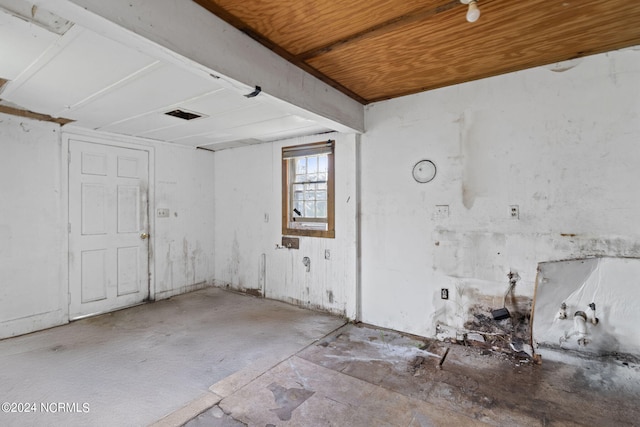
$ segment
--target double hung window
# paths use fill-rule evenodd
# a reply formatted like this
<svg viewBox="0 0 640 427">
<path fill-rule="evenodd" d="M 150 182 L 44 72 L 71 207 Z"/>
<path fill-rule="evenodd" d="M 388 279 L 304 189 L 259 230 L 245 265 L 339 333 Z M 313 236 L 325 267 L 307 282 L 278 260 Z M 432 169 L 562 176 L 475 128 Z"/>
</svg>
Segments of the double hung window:
<svg viewBox="0 0 640 427">
<path fill-rule="evenodd" d="M 282 148 L 282 233 L 286 235 L 294 235 L 335 238 L 334 218 L 334 141 L 327 141 L 318 143 L 287 147 Z"/>
</svg>

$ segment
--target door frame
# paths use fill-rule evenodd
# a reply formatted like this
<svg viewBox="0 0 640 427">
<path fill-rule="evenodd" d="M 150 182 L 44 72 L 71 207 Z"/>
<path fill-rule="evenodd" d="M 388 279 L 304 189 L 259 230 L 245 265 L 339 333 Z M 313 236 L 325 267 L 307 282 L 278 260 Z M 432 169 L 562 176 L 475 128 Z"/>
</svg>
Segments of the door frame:
<svg viewBox="0 0 640 427">
<path fill-rule="evenodd" d="M 71 304 L 69 261 L 70 257 L 69 248 L 70 225 L 69 216 L 69 192 L 70 178 L 69 173 L 70 151 L 70 140 L 76 140 L 108 146 L 146 151 L 148 155 L 148 172 L 149 176 L 148 189 L 148 213 L 149 233 L 151 237 L 149 241 L 148 259 L 149 281 L 148 285 L 149 291 L 148 301 L 154 301 L 156 293 L 155 272 L 155 198 L 155 147 L 148 141 L 141 139 L 87 130 L 71 126 L 62 129 L 61 142 L 61 193 L 61 198 L 63 217 L 67 219 L 66 224 L 60 225 L 68 232 L 61 249 L 65 259 L 62 268 L 63 281 L 67 284 L 66 303 L 66 318 L 70 320 L 70 302 Z"/>
</svg>

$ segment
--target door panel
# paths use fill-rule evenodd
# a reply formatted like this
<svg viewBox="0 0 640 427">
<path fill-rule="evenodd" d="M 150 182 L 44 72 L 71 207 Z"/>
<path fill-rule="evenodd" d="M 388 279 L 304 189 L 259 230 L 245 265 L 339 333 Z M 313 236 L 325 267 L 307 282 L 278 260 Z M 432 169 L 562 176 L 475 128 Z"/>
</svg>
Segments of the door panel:
<svg viewBox="0 0 640 427">
<path fill-rule="evenodd" d="M 117 263 L 118 274 L 117 287 L 118 296 L 126 295 L 138 292 L 140 291 L 139 286 L 139 258 L 140 256 L 138 247 L 128 247 L 126 248 L 118 248 L 117 251 L 118 258 Z"/>
<path fill-rule="evenodd" d="M 119 185 L 117 189 L 118 198 L 117 201 L 117 211 L 118 233 L 135 233 L 141 230 L 140 217 L 140 205 L 141 201 L 140 192 L 140 186 L 130 186 L 132 185 L 123 186 Z"/>
<path fill-rule="evenodd" d="M 81 303 L 88 303 L 103 300 L 107 298 L 106 258 L 107 254 L 107 250 L 87 250 L 81 252 Z"/>
<path fill-rule="evenodd" d="M 75 140 L 69 140 L 70 163 L 69 168 L 69 248 L 70 254 L 69 271 L 70 319 L 114 310 L 139 303 L 147 299 L 149 295 L 149 274 L 148 270 L 149 242 L 146 237 L 148 232 L 148 151 L 131 149 Z"/>
<path fill-rule="evenodd" d="M 106 204 L 106 189 L 104 184 L 98 183 L 81 183 L 81 204 L 80 208 L 82 212 L 81 235 L 100 235 L 107 233 L 105 216 Z"/>
<path fill-rule="evenodd" d="M 94 153 L 88 153 L 82 152 L 81 163 L 81 173 L 85 175 L 100 175 L 105 176 L 107 172 L 106 154 Z"/>
</svg>

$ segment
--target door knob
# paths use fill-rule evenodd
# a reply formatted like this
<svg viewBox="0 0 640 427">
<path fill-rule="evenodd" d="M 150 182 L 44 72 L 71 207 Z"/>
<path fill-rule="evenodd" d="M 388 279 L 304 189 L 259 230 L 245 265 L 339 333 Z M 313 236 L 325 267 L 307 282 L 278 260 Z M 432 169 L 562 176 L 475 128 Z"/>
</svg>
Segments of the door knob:
<svg viewBox="0 0 640 427">
<path fill-rule="evenodd" d="M 149 238 L 149 234 L 147 233 L 141 233 L 140 236 L 140 238 L 144 240 L 145 239 Z"/>
</svg>

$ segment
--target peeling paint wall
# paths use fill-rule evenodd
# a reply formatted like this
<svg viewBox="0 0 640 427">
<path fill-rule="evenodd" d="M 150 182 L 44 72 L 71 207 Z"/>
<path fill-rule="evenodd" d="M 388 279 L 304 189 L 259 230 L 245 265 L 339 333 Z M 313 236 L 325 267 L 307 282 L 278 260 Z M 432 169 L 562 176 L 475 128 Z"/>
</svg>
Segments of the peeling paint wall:
<svg viewBox="0 0 640 427">
<path fill-rule="evenodd" d="M 68 246 L 66 193 L 68 186 L 66 173 L 67 155 L 59 125 L 18 117 L 0 114 L 0 280 L 0 338 L 22 334 L 68 322 Z M 155 228 L 152 232 L 152 250 L 155 266 L 151 271 L 152 295 L 155 287 L 155 298 L 160 299 L 212 284 L 214 269 L 214 230 L 213 153 L 202 152 L 187 148 L 137 140 L 136 143 L 153 147 L 155 155 L 155 193 L 156 206 L 150 206 L 150 214 L 155 215 L 158 208 L 169 208 L 170 218 L 155 218 Z M 106 142 L 133 142 L 119 137 L 78 130 L 79 139 L 86 136 Z"/>
<path fill-rule="evenodd" d="M 67 302 L 67 285 L 63 282 L 66 259 L 63 242 L 67 235 L 61 196 L 62 187 L 60 126 L 55 124 L 0 114 L 0 338 L 60 324 L 68 321 Z"/>
<path fill-rule="evenodd" d="M 215 152 L 216 232 L 216 284 L 250 293 L 355 318 L 356 248 L 356 190 L 355 153 L 356 139 L 355 135 L 326 134 L 318 136 L 306 137 Z M 336 239 L 300 237 L 300 250 L 276 248 L 281 242 L 281 147 L 320 141 L 335 138 L 336 198 Z M 310 271 L 302 264 L 303 256 L 311 259 Z M 331 253 L 330 260 L 326 260 L 324 255 L 327 248 Z"/>
<path fill-rule="evenodd" d="M 520 274 L 514 297 L 521 312 L 530 308 L 538 262 L 594 256 L 640 257 L 640 198 L 635 187 L 640 180 L 640 50 L 629 49 L 583 58 L 579 62 L 532 69 L 369 105 L 365 111 L 367 132 L 362 139 L 362 263 L 363 321 L 425 336 L 435 336 L 437 324 L 463 330 L 478 309 L 501 308 L 510 270 Z M 419 184 L 412 179 L 412 166 L 421 159 L 432 159 L 437 166 L 437 175 L 431 183 Z M 440 288 L 450 289 L 450 300 L 440 300 Z M 519 206 L 519 219 L 511 219 L 510 205 Z"/>
</svg>

